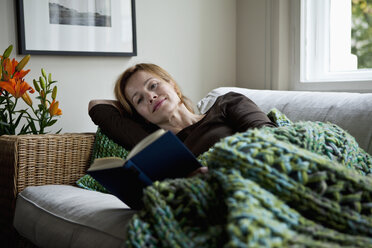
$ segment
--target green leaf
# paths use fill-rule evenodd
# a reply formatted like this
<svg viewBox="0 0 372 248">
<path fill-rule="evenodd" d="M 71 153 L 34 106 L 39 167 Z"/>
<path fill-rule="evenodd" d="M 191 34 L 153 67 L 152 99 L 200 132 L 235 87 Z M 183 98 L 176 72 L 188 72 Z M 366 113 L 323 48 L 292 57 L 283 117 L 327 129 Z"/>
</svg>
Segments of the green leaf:
<svg viewBox="0 0 372 248">
<path fill-rule="evenodd" d="M 51 126 L 57 122 L 57 119 L 53 119 L 55 120 L 51 120 L 51 121 L 47 123 L 46 127 L 49 126 Z"/>
<path fill-rule="evenodd" d="M 28 134 L 31 132 L 28 131 L 29 125 L 23 125 L 19 133 L 17 134 Z"/>
<path fill-rule="evenodd" d="M 7 113 L 3 112 L 0 112 L 0 120 L 3 122 L 8 123 L 8 117 Z"/>
<path fill-rule="evenodd" d="M 42 119 L 44 120 L 41 120 L 41 127 L 46 127 L 48 123 L 46 119 Z"/>
<path fill-rule="evenodd" d="M 6 127 L 8 126 L 2 126 L 1 130 L 0 135 L 8 134 L 12 134 L 10 130 Z"/>
<path fill-rule="evenodd" d="M 10 124 L 2 121 L 0 121 L 0 125 L 3 126 L 10 126 Z"/>
<path fill-rule="evenodd" d="M 24 113 L 22 112 L 21 112 L 16 121 L 14 125 L 15 127 L 15 129 L 18 125 Z"/>
<path fill-rule="evenodd" d="M 33 133 L 34 134 L 38 134 L 38 132 L 36 128 L 35 124 L 32 120 L 31 122 L 29 122 L 30 127 Z"/>
</svg>

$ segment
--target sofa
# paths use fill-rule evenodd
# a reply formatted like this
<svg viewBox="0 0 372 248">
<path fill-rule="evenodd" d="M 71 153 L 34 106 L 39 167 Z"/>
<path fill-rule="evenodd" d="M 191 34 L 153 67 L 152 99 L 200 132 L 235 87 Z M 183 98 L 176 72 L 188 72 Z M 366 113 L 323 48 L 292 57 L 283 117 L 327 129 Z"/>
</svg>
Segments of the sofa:
<svg viewBox="0 0 372 248">
<path fill-rule="evenodd" d="M 95 133 L 72 133 L 64 134 L 6 136 L 0 137 L 0 174 L 1 240 L 10 247 L 125 247 L 127 223 L 136 212 L 112 195 L 80 188 L 76 186 L 76 180 L 83 176 L 90 162 L 95 137 Z M 364 150 L 372 155 L 372 93 L 282 91 L 266 90 L 257 90 L 233 87 L 222 87 L 213 90 L 197 103 L 197 107 L 200 113 L 205 113 L 219 95 L 232 91 L 241 93 L 252 99 L 265 113 L 275 107 L 293 121 L 307 120 L 335 123 L 350 133 Z"/>
</svg>

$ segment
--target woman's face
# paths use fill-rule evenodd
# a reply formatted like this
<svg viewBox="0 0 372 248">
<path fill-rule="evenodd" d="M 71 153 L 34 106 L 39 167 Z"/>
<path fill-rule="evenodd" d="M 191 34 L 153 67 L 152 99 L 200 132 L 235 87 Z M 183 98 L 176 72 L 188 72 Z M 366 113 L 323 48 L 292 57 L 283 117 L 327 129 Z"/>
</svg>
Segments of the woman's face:
<svg viewBox="0 0 372 248">
<path fill-rule="evenodd" d="M 140 115 L 150 122 L 158 125 L 168 121 L 170 116 L 173 112 L 179 106 L 181 101 L 174 88 L 173 82 L 169 83 L 161 79 L 155 75 L 144 71 L 139 71 L 130 77 L 125 88 L 125 95 L 128 100 Z"/>
</svg>

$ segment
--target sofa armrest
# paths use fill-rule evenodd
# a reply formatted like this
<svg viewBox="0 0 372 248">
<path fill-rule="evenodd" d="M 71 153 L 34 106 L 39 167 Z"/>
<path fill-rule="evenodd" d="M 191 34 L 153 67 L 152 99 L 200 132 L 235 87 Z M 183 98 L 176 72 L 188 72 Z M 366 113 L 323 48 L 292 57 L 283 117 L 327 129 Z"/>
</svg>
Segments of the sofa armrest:
<svg viewBox="0 0 372 248">
<path fill-rule="evenodd" d="M 28 186 L 36 186 L 50 184 L 63 184 L 74 185 L 77 179 L 84 175 L 89 164 L 94 142 L 95 133 L 71 133 L 69 134 L 24 135 L 6 135 L 0 136 L 0 236 L 7 235 L 12 226 L 16 198 L 18 193 Z"/>
</svg>

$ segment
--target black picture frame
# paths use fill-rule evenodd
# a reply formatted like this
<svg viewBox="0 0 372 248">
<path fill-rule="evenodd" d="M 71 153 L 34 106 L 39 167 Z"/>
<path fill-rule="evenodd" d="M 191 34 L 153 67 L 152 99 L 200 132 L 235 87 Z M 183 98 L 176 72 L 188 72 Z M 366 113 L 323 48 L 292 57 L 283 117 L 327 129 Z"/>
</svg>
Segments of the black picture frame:
<svg viewBox="0 0 372 248">
<path fill-rule="evenodd" d="M 79 0 L 74 0 L 71 6 L 65 7 L 67 1 L 59 0 L 17 0 L 17 17 L 18 39 L 18 48 L 19 54 L 52 55 L 104 56 L 137 56 L 136 35 L 135 0 L 103 0 L 97 4 L 99 5 L 105 2 L 106 6 L 94 6 L 93 10 L 86 10 L 92 6 L 85 6 L 85 2 L 80 2 L 81 6 L 79 6 Z M 96 10 L 99 10 L 108 14 L 101 14 Z"/>
</svg>

